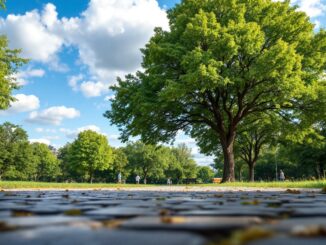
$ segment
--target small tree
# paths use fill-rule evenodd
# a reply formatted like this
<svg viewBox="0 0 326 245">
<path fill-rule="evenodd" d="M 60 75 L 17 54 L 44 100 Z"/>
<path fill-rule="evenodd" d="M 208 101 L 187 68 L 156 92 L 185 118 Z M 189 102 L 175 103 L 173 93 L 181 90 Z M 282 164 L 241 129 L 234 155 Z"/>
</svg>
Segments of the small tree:
<svg viewBox="0 0 326 245">
<path fill-rule="evenodd" d="M 28 154 L 28 137 L 27 132 L 17 125 L 12 124 L 8 122 L 3 123 L 5 124 L 0 125 L 0 180 L 4 176 L 10 171 L 12 175 L 18 169 L 24 169 L 26 165 L 30 163 L 31 159 L 30 158 L 30 154 Z"/>
<path fill-rule="evenodd" d="M 126 146 L 125 150 L 128 160 L 128 167 L 133 173 L 141 176 L 145 184 L 149 178 L 158 179 L 164 176 L 164 169 L 166 168 L 165 163 L 160 156 L 161 152 L 160 153 L 159 148 L 153 145 L 147 145 L 140 141 L 134 143 L 130 143 Z"/>
<path fill-rule="evenodd" d="M 33 159 L 35 163 L 36 167 L 35 180 L 40 181 L 50 181 L 54 180 L 60 175 L 60 171 L 59 162 L 56 156 L 47 145 L 40 143 L 33 143 L 32 145 Z"/>
<path fill-rule="evenodd" d="M 95 170 L 108 170 L 113 161 L 113 152 L 111 147 L 109 146 L 107 138 L 105 136 L 90 130 L 87 130 L 80 133 L 75 141 L 71 145 L 70 149 L 68 151 L 68 158 L 74 169 L 79 173 L 91 183 L 93 182 L 94 174 Z"/>
<path fill-rule="evenodd" d="M 177 161 L 180 165 L 182 170 L 182 177 L 185 178 L 189 179 L 190 178 L 196 178 L 197 176 L 197 167 L 196 163 L 192 157 L 191 153 L 191 149 L 189 148 L 184 144 L 179 144 L 177 147 L 172 149 L 172 153 L 175 157 Z"/>
<path fill-rule="evenodd" d="M 198 168 L 197 173 L 197 177 L 204 183 L 211 183 L 214 176 L 214 171 L 208 166 L 201 166 L 199 167 Z"/>
<path fill-rule="evenodd" d="M 122 148 L 116 148 L 118 149 L 114 149 L 113 154 L 114 152 L 114 160 L 112 165 L 112 169 L 114 173 L 114 178 L 116 179 L 118 174 L 121 173 L 123 179 L 127 179 L 129 175 L 129 170 L 127 167 L 128 163 L 128 159 L 127 156 Z"/>
</svg>

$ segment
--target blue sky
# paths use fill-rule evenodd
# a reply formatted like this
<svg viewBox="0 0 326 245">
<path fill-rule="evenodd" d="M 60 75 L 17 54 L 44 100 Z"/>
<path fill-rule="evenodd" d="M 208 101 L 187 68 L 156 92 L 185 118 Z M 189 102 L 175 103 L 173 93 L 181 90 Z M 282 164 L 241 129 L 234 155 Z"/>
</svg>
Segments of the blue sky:
<svg viewBox="0 0 326 245">
<path fill-rule="evenodd" d="M 31 141 L 39 141 L 59 147 L 72 140 L 81 130 L 91 129 L 106 134 L 112 146 L 122 145 L 117 138 L 119 133 L 116 127 L 110 125 L 109 121 L 102 116 L 105 111 L 110 108 L 109 100 L 113 95 L 107 88 L 116 81 L 116 77 L 134 72 L 140 68 L 141 57 L 139 49 L 143 47 L 152 34 L 154 26 L 161 26 L 167 30 L 166 9 L 174 6 L 178 0 L 100 0 L 7 0 L 7 10 L 0 13 L 0 33 L 8 36 L 11 48 L 22 48 L 22 55 L 32 60 L 15 75 L 22 88 L 14 93 L 17 99 L 10 109 L 0 113 L 0 123 L 7 121 L 20 125 L 28 131 Z M 298 4 L 301 10 L 305 11 L 319 27 L 325 27 L 326 21 L 326 0 L 294 0 L 292 4 Z M 187 143 L 193 150 L 193 154 L 199 164 L 211 164 L 211 158 L 200 155 L 194 141 L 181 134 L 176 138 L 176 143 Z"/>
</svg>

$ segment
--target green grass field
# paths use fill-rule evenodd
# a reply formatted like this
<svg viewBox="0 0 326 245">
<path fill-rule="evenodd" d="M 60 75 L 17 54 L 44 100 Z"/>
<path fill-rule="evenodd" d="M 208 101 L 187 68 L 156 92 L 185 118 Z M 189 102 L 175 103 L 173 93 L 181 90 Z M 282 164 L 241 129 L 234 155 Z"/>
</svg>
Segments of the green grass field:
<svg viewBox="0 0 326 245">
<path fill-rule="evenodd" d="M 138 187 L 146 188 L 158 186 L 159 185 L 152 185 L 120 184 L 96 183 L 92 184 L 86 183 L 58 183 L 36 182 L 14 181 L 0 181 L 0 189 L 90 189 L 113 188 L 134 188 Z M 243 182 L 239 182 L 219 184 L 206 184 L 188 185 L 187 186 L 206 187 L 241 187 L 264 188 L 326 188 L 326 180 L 321 181 L 311 181 L 289 182 L 257 182 L 253 183 Z M 178 185 L 179 186 L 185 186 L 187 185 Z"/>
</svg>

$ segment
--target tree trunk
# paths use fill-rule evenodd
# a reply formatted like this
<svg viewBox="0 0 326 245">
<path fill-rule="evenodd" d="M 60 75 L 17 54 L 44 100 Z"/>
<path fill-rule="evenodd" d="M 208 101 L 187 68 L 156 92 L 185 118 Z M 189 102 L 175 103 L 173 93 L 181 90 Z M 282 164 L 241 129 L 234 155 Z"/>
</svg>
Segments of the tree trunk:
<svg viewBox="0 0 326 245">
<path fill-rule="evenodd" d="M 143 180 L 144 184 L 147 184 L 147 171 L 143 171 L 144 173 L 144 182 Z"/>
<path fill-rule="evenodd" d="M 91 172 L 90 174 L 89 181 L 92 185 L 93 182 L 93 173 Z"/>
<path fill-rule="evenodd" d="M 242 167 L 239 168 L 239 174 L 238 172 L 239 176 L 239 180 L 241 183 L 242 179 Z"/>
<path fill-rule="evenodd" d="M 248 164 L 249 166 L 249 182 L 254 182 L 255 180 L 254 173 L 254 169 L 255 163 L 253 162 Z"/>
<path fill-rule="evenodd" d="M 234 156 L 234 140 L 235 136 L 234 136 L 228 141 L 229 143 L 224 144 L 222 143 L 223 152 L 224 160 L 224 170 L 223 174 L 222 183 L 229 182 L 234 182 L 235 180 L 235 174 L 234 169 L 235 165 Z"/>
</svg>

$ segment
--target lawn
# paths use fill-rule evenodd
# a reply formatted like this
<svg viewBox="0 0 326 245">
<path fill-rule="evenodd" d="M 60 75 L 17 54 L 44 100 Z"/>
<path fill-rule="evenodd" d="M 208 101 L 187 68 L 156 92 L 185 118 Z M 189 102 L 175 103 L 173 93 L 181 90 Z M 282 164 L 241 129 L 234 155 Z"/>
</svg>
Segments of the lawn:
<svg viewBox="0 0 326 245">
<path fill-rule="evenodd" d="M 94 184 L 86 183 L 65 183 L 43 182 L 39 182 L 17 181 L 0 181 L 0 189 L 53 189 L 90 189 L 111 188 L 122 188 L 120 187 L 127 188 L 133 188 L 142 186 L 143 187 L 145 185 L 128 184 L 124 184 L 102 183 L 92 183 Z M 146 186 L 150 187 L 154 185 L 146 185 Z"/>
<path fill-rule="evenodd" d="M 90 189 L 113 188 L 125 188 L 154 187 L 159 185 L 149 185 L 123 184 L 101 183 L 95 183 L 91 184 L 89 183 L 59 183 L 37 182 L 13 181 L 0 181 L 0 189 Z M 265 188 L 322 188 L 326 187 L 326 179 L 321 181 L 315 181 L 281 182 L 256 182 L 252 183 L 244 182 L 239 182 L 219 184 L 196 184 L 188 185 L 187 186 L 208 187 L 242 187 Z M 185 186 L 187 185 L 179 185 L 180 186 Z"/>
</svg>

